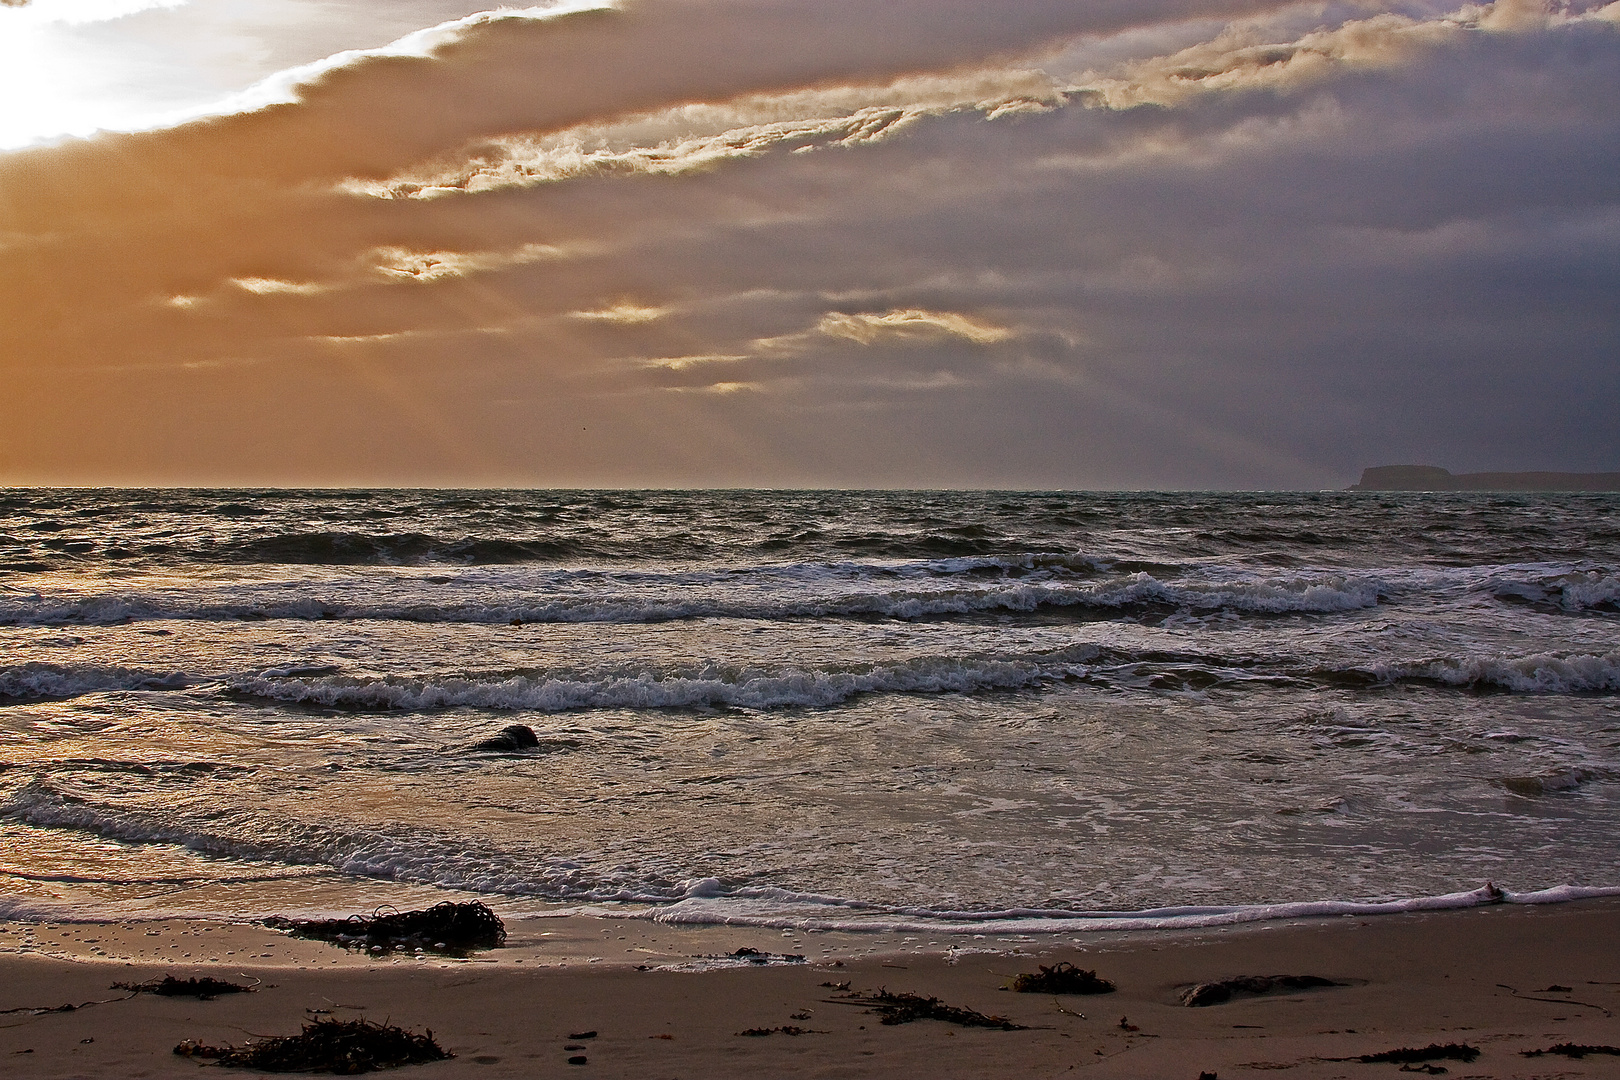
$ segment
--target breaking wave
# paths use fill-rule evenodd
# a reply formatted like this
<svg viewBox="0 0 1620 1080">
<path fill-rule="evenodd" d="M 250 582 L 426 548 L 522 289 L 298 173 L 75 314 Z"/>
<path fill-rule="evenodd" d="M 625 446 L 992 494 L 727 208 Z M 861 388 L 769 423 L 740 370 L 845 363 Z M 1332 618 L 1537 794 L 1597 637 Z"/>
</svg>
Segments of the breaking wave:
<svg viewBox="0 0 1620 1080">
<path fill-rule="evenodd" d="M 0 699 L 27 700 L 66 699 L 89 693 L 112 690 L 170 690 L 183 689 L 193 684 L 185 673 L 174 671 L 160 672 L 122 667 L 90 665 L 76 666 L 33 662 L 0 668 Z"/>
<path fill-rule="evenodd" d="M 1620 691 L 1620 651 L 1611 653 L 1560 655 L 1541 653 L 1528 656 L 1460 659 L 1450 658 L 1373 667 L 1369 672 L 1376 681 L 1394 682 L 1398 681 L 1425 682 L 1468 689 L 1547 694 L 1603 693 Z"/>
<path fill-rule="evenodd" d="M 839 898 L 799 894 L 771 888 L 741 888 L 730 893 L 702 881 L 681 901 L 655 910 L 653 920 L 675 924 L 743 926 L 802 930 L 996 934 L 1134 931 L 1224 926 L 1281 919 L 1352 915 L 1361 916 L 1469 908 L 1498 904 L 1538 905 L 1620 895 L 1620 887 L 1563 886 L 1527 892 L 1510 892 L 1490 885 L 1464 892 L 1372 902 L 1344 900 L 1306 901 L 1246 905 L 1165 907 L 1132 911 L 1097 911 L 1033 908 L 1018 908 L 994 911 L 956 911 L 914 907 L 890 907 Z"/>
<path fill-rule="evenodd" d="M 1044 664 L 1015 660 L 922 658 L 910 661 L 849 670 L 724 668 L 713 667 L 688 673 L 639 673 L 590 678 L 542 673 L 496 674 L 484 677 L 359 679 L 340 676 L 286 679 L 262 676 L 231 681 L 235 693 L 285 702 L 354 710 L 429 710 L 459 707 L 511 710 L 738 708 L 824 707 L 838 704 L 859 695 L 882 692 L 924 694 L 1023 689 L 1083 672 L 1073 664 Z"/>
<path fill-rule="evenodd" d="M 1620 654 L 1431 661 L 1370 669 L 1354 668 L 1307 671 L 1291 658 L 1225 658 L 1149 651 L 1137 653 L 1085 643 L 1049 653 L 974 657 L 927 656 L 887 663 L 839 666 L 770 668 L 713 664 L 692 668 L 607 670 L 497 671 L 456 676 L 364 678 L 344 675 L 325 668 L 272 670 L 229 680 L 231 693 L 276 701 L 348 710 L 433 710 L 468 707 L 496 710 L 524 710 L 734 708 L 759 710 L 833 706 L 866 694 L 936 694 L 1039 689 L 1059 682 L 1080 681 L 1118 690 L 1175 693 L 1245 685 L 1390 685 L 1413 682 L 1463 689 L 1532 694 L 1610 693 L 1620 691 Z"/>
<path fill-rule="evenodd" d="M 614 874 L 593 873 L 578 862 L 537 853 L 527 856 L 483 848 L 464 839 L 352 825 L 315 825 L 243 809 L 216 811 L 193 816 L 177 809 L 150 810 L 102 805 L 59 791 L 37 779 L 25 783 L 0 805 L 0 817 L 39 827 L 81 830 L 123 842 L 168 844 L 215 857 L 288 866 L 323 867 L 354 876 L 494 894 L 583 901 L 666 902 L 682 895 L 676 884 L 626 871 Z"/>
<path fill-rule="evenodd" d="M 1518 579 L 1505 577 L 1492 583 L 1489 590 L 1500 600 L 1528 604 L 1536 607 L 1575 613 L 1589 612 L 1620 613 L 1620 575 L 1593 570 L 1549 575 L 1527 575 Z"/>
<path fill-rule="evenodd" d="M 384 534 L 329 531 L 275 535 L 198 553 L 217 561 L 236 563 L 343 565 L 423 565 L 439 563 L 458 565 L 498 565 L 561 560 L 580 557 L 590 552 L 584 545 L 567 541 L 537 539 L 517 540 L 495 537 L 443 538 L 424 533 Z"/>
<path fill-rule="evenodd" d="M 922 695 L 1041 690 L 1060 683 L 1083 683 L 1118 692 L 1192 693 L 1245 686 L 1376 688 L 1415 683 L 1442 689 L 1522 694 L 1604 694 L 1620 692 L 1620 653 L 1436 659 L 1369 666 L 1313 667 L 1292 656 L 1223 656 L 1122 648 L 1086 643 L 1048 651 L 975 655 L 925 655 L 883 662 L 831 662 L 813 666 L 713 662 L 697 665 L 631 663 L 615 666 L 499 669 L 378 676 L 345 673 L 341 665 L 317 661 L 284 664 L 251 672 L 206 677 L 189 672 L 35 663 L 0 669 L 0 701 L 66 699 L 90 693 L 194 690 L 200 693 L 346 711 L 435 711 L 460 708 L 513 711 L 826 708 L 871 694 Z"/>
<path fill-rule="evenodd" d="M 434 575 L 402 568 L 338 571 L 322 581 L 258 581 L 105 589 L 62 595 L 11 588 L 0 590 L 0 626 L 103 626 L 154 620 L 236 621 L 315 620 L 482 624 L 537 623 L 651 623 L 709 618 L 761 620 L 828 618 L 919 620 L 1023 615 L 1091 619 L 1123 619 L 1167 616 L 1332 616 L 1392 605 L 1465 602 L 1474 595 L 1548 614 L 1602 616 L 1620 610 L 1620 577 L 1606 572 L 1509 567 L 1401 570 L 1260 572 L 1218 564 L 1162 565 L 1073 554 L 1042 553 L 890 562 L 825 562 L 749 565 L 712 569 L 613 570 L 522 566 L 471 568 Z"/>
<path fill-rule="evenodd" d="M 734 571 L 723 581 L 704 575 L 591 576 L 601 580 L 582 586 L 579 573 L 534 582 L 377 581 L 364 600 L 339 598 L 346 589 L 331 585 L 325 598 L 314 589 L 255 586 L 242 595 L 111 592 L 75 598 L 36 596 L 0 598 L 0 626 L 111 625 L 150 620 L 334 620 L 488 624 L 531 623 L 646 623 L 709 618 L 772 620 L 815 618 L 888 618 L 902 620 L 1048 612 L 1111 617 L 1156 612 L 1265 615 L 1327 614 L 1374 607 L 1394 591 L 1382 580 L 1331 575 L 1255 581 L 1164 581 L 1145 572 L 1094 582 L 970 580 L 987 567 L 930 565 L 920 568 L 794 568 L 778 571 Z M 903 588 L 871 589 L 873 577 L 907 578 Z M 739 579 L 757 573 L 758 589 L 738 589 Z M 396 601 L 372 598 L 379 590 L 402 593 Z M 998 576 L 1006 568 L 991 564 Z"/>
</svg>

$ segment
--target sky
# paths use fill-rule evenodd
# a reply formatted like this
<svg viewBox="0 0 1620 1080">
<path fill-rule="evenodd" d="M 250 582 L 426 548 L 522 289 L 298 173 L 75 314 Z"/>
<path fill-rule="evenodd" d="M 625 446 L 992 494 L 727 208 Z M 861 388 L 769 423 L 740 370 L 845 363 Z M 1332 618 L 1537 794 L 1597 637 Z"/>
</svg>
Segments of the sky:
<svg viewBox="0 0 1620 1080">
<path fill-rule="evenodd" d="M 1463 470 L 1620 470 L 1620 2 L 1274 3 L 1242 0 L 597 0 L 500 9 L 432 0 L 0 0 L 0 484 L 1156 488 L 1343 488 L 1370 464 L 1427 463 Z"/>
</svg>

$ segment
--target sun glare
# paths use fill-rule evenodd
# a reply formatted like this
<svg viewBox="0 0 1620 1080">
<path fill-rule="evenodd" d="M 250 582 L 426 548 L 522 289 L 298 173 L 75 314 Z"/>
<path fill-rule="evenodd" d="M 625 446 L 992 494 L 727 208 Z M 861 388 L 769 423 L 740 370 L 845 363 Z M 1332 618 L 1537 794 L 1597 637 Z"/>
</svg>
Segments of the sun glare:
<svg viewBox="0 0 1620 1080">
<path fill-rule="evenodd" d="M 0 93 L 14 106 L 0 112 L 0 148 L 13 148 L 62 136 L 85 135 L 103 128 L 141 127 L 158 111 L 152 102 L 130 92 L 126 81 L 139 67 L 131 63 L 130 50 L 105 33 L 107 25 L 144 11 L 182 6 L 187 0 L 34 0 L 23 6 L 0 6 Z"/>
<path fill-rule="evenodd" d="M 361 0 L 0 0 L 0 87 L 11 107 L 0 113 L 0 151 L 103 130 L 132 131 L 161 127 L 208 115 L 248 110 L 295 98 L 299 84 L 364 55 L 426 55 L 467 26 L 496 16 L 542 18 L 600 5 L 611 0 L 568 0 L 539 7 L 504 7 L 475 0 L 414 0 L 410 4 L 379 5 Z"/>
</svg>

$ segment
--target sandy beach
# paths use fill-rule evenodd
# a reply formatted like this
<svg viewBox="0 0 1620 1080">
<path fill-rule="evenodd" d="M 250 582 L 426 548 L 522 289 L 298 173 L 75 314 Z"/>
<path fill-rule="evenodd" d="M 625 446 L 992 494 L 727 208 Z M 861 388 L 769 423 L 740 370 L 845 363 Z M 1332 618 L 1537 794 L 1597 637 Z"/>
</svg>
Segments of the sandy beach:
<svg viewBox="0 0 1620 1080">
<path fill-rule="evenodd" d="M 513 1077 L 579 1074 L 664 1080 L 709 1076 L 952 1077 L 1088 1075 L 1098 1077 L 1375 1077 L 1399 1073 L 1403 1065 L 1354 1060 L 1398 1048 L 1459 1043 L 1479 1048 L 1479 1057 L 1403 1066 L 1437 1075 L 1504 1078 L 1620 1076 L 1620 1056 L 1523 1056 L 1559 1044 L 1620 1044 L 1620 901 L 1598 900 L 1535 908 L 1504 906 L 1428 914 L 1294 921 L 1215 930 L 1104 936 L 1082 942 L 1008 938 L 964 939 L 664 927 L 646 921 L 572 918 L 526 920 L 513 926 L 510 946 L 469 960 L 375 959 L 245 925 L 201 922 L 2 924 L 0 933 L 0 1047 L 6 1075 L 22 1077 L 187 1077 L 202 1065 L 171 1052 L 184 1039 L 224 1045 L 297 1032 L 305 1019 L 362 1017 L 432 1031 L 454 1059 L 410 1067 L 399 1075 Z M 1026 1030 L 977 1029 L 929 1019 L 893 1026 L 844 995 L 882 989 L 932 997 L 1026 1026 Z M 1186 986 L 1239 975 L 1317 975 L 1344 985 L 1253 996 L 1195 1009 L 1179 1003 Z M 1096 971 L 1119 986 L 1113 995 L 1057 997 L 1004 991 L 1012 976 L 1063 960 Z M 127 995 L 108 987 L 166 974 L 258 981 L 257 992 L 207 1000 Z M 806 963 L 739 966 L 713 958 L 742 949 L 807 955 Z M 747 1030 L 785 1027 L 804 1034 L 743 1035 Z"/>
</svg>

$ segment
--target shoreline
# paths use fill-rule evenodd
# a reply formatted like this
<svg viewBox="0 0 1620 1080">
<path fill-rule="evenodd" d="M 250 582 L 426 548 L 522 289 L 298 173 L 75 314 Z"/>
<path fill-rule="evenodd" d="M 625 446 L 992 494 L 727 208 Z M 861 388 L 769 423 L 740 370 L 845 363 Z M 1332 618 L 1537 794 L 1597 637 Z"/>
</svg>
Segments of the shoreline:
<svg viewBox="0 0 1620 1080">
<path fill-rule="evenodd" d="M 307 1019 L 368 1017 L 434 1033 L 454 1059 L 410 1068 L 399 1076 L 538 1076 L 578 1072 L 656 1080 L 700 1076 L 955 1076 L 1242 1077 L 1277 1071 L 1294 1078 L 1394 1076 L 1397 1065 L 1328 1060 L 1454 1041 L 1479 1048 L 1478 1060 L 1432 1062 L 1459 1077 L 1620 1077 L 1620 1056 L 1523 1058 L 1520 1052 L 1562 1044 L 1620 1044 L 1620 898 L 1538 906 L 1504 905 L 1374 916 L 1338 916 L 1187 929 L 1037 936 L 813 933 L 572 916 L 511 922 L 508 947 L 465 960 L 370 957 L 240 923 L 180 920 L 109 923 L 0 923 L 0 1011 L 0 1058 L 16 1076 L 187 1076 L 199 1064 L 171 1053 L 182 1039 L 240 1045 L 255 1035 L 294 1034 Z M 914 993 L 1012 1020 L 1030 1030 L 966 1028 L 930 1019 L 888 1027 L 863 1007 L 837 1000 L 846 981 L 853 991 Z M 1183 1007 L 1176 995 L 1188 985 L 1237 975 L 1316 975 L 1343 985 L 1236 999 L 1204 1008 Z M 1119 985 L 1113 995 L 1068 997 L 1004 992 L 1011 976 L 1062 961 L 1095 971 Z M 164 976 L 234 978 L 259 981 L 258 992 L 204 1000 L 124 995 L 107 987 Z M 806 955 L 806 963 L 760 965 L 715 959 L 742 948 Z M 89 1002 L 100 1003 L 64 1012 L 16 1012 Z"/>
</svg>

